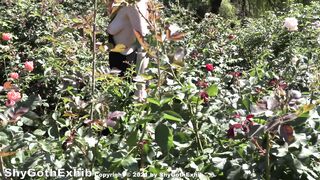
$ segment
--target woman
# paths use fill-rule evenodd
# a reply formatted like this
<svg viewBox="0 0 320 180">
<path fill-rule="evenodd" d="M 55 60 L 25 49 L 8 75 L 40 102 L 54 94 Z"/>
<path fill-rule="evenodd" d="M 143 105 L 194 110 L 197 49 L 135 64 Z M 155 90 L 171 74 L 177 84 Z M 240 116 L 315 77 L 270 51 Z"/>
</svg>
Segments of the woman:
<svg viewBox="0 0 320 180">
<path fill-rule="evenodd" d="M 114 45 L 121 44 L 125 45 L 124 51 L 120 52 L 109 52 L 109 58 L 110 68 L 116 68 L 121 70 L 121 75 L 123 76 L 130 64 L 136 63 L 137 59 L 137 53 L 140 48 L 139 44 L 134 33 L 134 29 L 144 35 L 145 35 L 149 32 L 147 26 L 146 18 L 148 17 L 147 14 L 147 0 L 141 0 L 134 5 L 126 5 L 123 3 L 117 5 L 112 2 L 112 7 L 110 8 L 111 14 L 111 21 L 107 29 L 109 36 L 109 42 Z"/>
<path fill-rule="evenodd" d="M 112 0 L 109 7 L 111 21 L 107 29 L 109 36 L 109 43 L 112 43 L 114 45 L 121 44 L 125 45 L 124 51 L 120 52 L 109 52 L 109 60 L 110 68 L 113 69 L 115 68 L 121 70 L 120 76 L 123 76 L 131 64 L 136 64 L 137 70 L 137 74 L 143 73 L 148 64 L 148 59 L 143 57 L 142 49 L 135 36 L 134 30 L 139 32 L 144 36 L 149 33 L 147 20 L 148 14 L 148 0 L 141 0 L 133 5 L 127 5 L 124 3 L 116 4 Z M 146 97 L 145 84 L 139 84 L 135 93 L 140 102 Z"/>
</svg>

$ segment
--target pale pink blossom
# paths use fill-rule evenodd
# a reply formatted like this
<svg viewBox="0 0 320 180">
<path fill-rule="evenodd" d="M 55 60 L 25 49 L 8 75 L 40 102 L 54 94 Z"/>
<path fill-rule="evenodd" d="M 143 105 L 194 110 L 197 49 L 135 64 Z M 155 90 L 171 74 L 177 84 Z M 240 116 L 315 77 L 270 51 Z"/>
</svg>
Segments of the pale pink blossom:
<svg viewBox="0 0 320 180">
<path fill-rule="evenodd" d="M 286 27 L 288 31 L 297 31 L 298 29 L 298 20 L 294 17 L 287 17 L 289 18 L 285 18 L 284 25 L 284 27 Z"/>
<path fill-rule="evenodd" d="M 15 72 L 13 72 L 9 74 L 10 78 L 14 79 L 18 79 L 19 78 L 19 74 Z"/>
<path fill-rule="evenodd" d="M 2 35 L 2 39 L 3 41 L 7 41 L 11 40 L 12 37 L 10 33 L 3 33 Z"/>
<path fill-rule="evenodd" d="M 30 72 L 33 71 L 34 67 L 34 65 L 33 61 L 26 61 L 24 65 L 25 69 Z"/>
<path fill-rule="evenodd" d="M 8 99 L 5 103 L 5 104 L 7 107 L 11 107 L 15 105 L 15 101 L 10 100 Z"/>
<path fill-rule="evenodd" d="M 169 26 L 170 34 L 171 35 L 173 35 L 179 32 L 181 29 L 177 24 L 173 24 Z"/>
<path fill-rule="evenodd" d="M 13 90 L 9 91 L 7 94 L 7 98 L 8 100 L 17 102 L 18 101 L 21 99 L 21 94 L 20 93 Z"/>
<path fill-rule="evenodd" d="M 124 116 L 125 116 L 126 113 L 122 111 L 113 111 L 115 112 L 111 112 L 109 113 L 107 118 L 105 122 L 103 123 L 107 126 L 111 127 L 115 127 L 116 123 L 117 123 L 116 121 L 120 118 Z"/>
</svg>

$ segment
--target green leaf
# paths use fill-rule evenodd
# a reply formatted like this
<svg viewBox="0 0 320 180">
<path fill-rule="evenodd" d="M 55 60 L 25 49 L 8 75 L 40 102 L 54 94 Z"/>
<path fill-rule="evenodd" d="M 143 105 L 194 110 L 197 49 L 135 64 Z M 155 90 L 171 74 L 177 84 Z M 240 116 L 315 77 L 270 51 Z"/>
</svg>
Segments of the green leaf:
<svg viewBox="0 0 320 180">
<path fill-rule="evenodd" d="M 246 108 L 249 112 L 250 109 L 250 102 L 249 98 L 248 98 L 244 96 L 242 98 L 242 103 Z"/>
<path fill-rule="evenodd" d="M 40 120 L 40 116 L 38 116 L 35 112 L 31 111 L 30 111 L 25 114 L 23 115 L 26 117 L 33 120 Z"/>
<path fill-rule="evenodd" d="M 172 102 L 172 97 L 168 98 L 165 98 L 160 101 L 161 105 L 163 105 L 169 103 L 171 100 Z"/>
<path fill-rule="evenodd" d="M 156 105 L 160 107 L 161 105 L 160 101 L 153 98 L 147 98 L 147 100 L 148 102 Z"/>
<path fill-rule="evenodd" d="M 50 152 L 50 145 L 47 143 L 40 141 L 39 143 L 41 147 L 41 149 L 47 152 Z"/>
<path fill-rule="evenodd" d="M 0 132 L 0 144 L 7 144 L 9 141 L 8 135 L 3 132 Z"/>
<path fill-rule="evenodd" d="M 34 124 L 33 120 L 26 117 L 22 117 L 21 120 L 21 122 L 24 122 L 22 123 L 29 126 L 33 126 Z"/>
<path fill-rule="evenodd" d="M 206 90 L 209 96 L 217 96 L 219 91 L 218 87 L 219 86 L 215 84 L 213 85 L 212 85 Z"/>
<path fill-rule="evenodd" d="M 168 120 L 179 122 L 183 121 L 182 120 L 182 117 L 177 113 L 173 111 L 169 110 L 165 111 L 162 113 L 162 118 Z"/>
<path fill-rule="evenodd" d="M 135 130 L 130 133 L 128 140 L 127 138 L 127 144 L 130 146 L 136 146 L 138 141 L 138 129 Z"/>
<path fill-rule="evenodd" d="M 33 134 L 38 136 L 42 136 L 47 132 L 40 129 L 36 129 L 33 133 Z"/>
<path fill-rule="evenodd" d="M 14 133 L 18 133 L 23 132 L 22 128 L 18 126 L 8 126 L 7 129 L 8 130 Z"/>
<path fill-rule="evenodd" d="M 167 154 L 172 147 L 173 145 L 173 137 L 172 133 L 169 128 L 165 125 L 164 124 L 160 124 L 156 127 L 155 132 L 155 139 L 156 143 L 160 146 L 161 150 L 164 154 Z"/>
<path fill-rule="evenodd" d="M 137 163 L 137 160 L 131 156 L 129 156 L 129 157 L 121 161 L 121 165 L 125 167 L 127 167 L 135 163 Z"/>
</svg>

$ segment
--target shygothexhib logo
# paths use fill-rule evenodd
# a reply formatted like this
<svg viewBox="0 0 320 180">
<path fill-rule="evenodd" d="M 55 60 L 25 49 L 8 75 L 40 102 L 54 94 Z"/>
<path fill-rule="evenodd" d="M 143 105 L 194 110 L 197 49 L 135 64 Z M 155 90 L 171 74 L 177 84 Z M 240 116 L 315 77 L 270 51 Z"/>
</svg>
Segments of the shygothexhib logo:
<svg viewBox="0 0 320 180">
<path fill-rule="evenodd" d="M 25 171 L 14 169 L 4 169 L 4 176 L 7 177 L 20 177 L 18 178 L 23 179 L 26 177 L 90 177 L 94 174 L 89 170 L 85 169 L 78 169 L 68 170 L 62 169 L 52 170 L 54 169 L 43 170 L 29 169 Z"/>
</svg>

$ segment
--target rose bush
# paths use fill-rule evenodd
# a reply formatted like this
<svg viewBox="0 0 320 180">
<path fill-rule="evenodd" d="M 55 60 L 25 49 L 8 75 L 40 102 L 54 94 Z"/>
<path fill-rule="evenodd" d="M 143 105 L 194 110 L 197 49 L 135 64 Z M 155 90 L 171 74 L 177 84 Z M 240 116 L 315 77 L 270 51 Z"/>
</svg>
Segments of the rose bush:
<svg viewBox="0 0 320 180">
<path fill-rule="evenodd" d="M 97 172 L 112 173 L 148 172 L 156 174 L 198 172 L 201 179 L 256 179 L 271 176 L 275 179 L 318 179 L 320 175 L 319 164 L 319 58 L 320 54 L 318 40 L 320 32 L 316 25 L 320 4 L 316 3 L 309 6 L 293 5 L 287 12 L 277 13 L 270 12 L 261 18 L 237 20 L 228 20 L 212 14 L 207 14 L 203 21 L 197 22 L 188 11 L 175 6 L 168 10 L 161 9 L 154 3 L 152 12 L 168 18 L 154 18 L 156 25 L 152 35 L 145 38 L 149 46 L 144 45 L 151 57 L 148 71 L 141 75 L 141 79 L 148 80 L 145 90 L 140 93 L 141 101 L 135 101 L 132 95 L 140 84 L 128 82 L 118 77 L 108 68 L 106 52 L 107 38 L 105 30 L 109 19 L 105 15 L 105 4 L 99 4 L 97 39 L 101 42 L 98 46 L 97 58 L 96 85 L 93 94 L 91 89 L 92 33 L 92 5 L 89 1 L 70 1 L 10 1 L 2 2 L 0 8 L 0 32 L 10 33 L 14 38 L 0 42 L 1 94 L 0 152 L 14 152 L 10 155 L 2 153 L 3 167 L 23 170 L 34 169 L 83 168 Z M 297 19 L 285 19 L 293 16 Z M 94 119 L 89 118 L 92 112 Z"/>
</svg>

